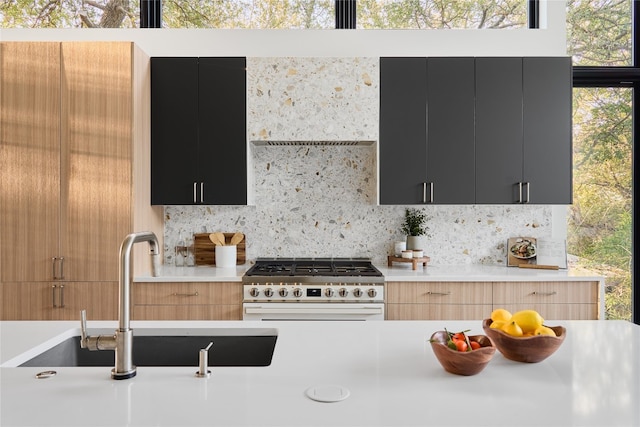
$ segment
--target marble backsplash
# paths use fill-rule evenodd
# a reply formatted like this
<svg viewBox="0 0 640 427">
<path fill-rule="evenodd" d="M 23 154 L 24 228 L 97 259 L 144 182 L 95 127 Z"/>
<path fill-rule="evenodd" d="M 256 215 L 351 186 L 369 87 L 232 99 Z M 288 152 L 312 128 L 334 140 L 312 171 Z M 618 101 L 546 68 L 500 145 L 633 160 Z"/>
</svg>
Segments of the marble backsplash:
<svg viewBox="0 0 640 427">
<path fill-rule="evenodd" d="M 259 257 L 369 257 L 382 265 L 393 249 L 394 242 L 405 238 L 400 229 L 406 206 L 376 206 L 376 151 L 373 147 L 313 146 L 252 146 L 255 206 L 165 206 L 165 263 L 173 263 L 173 249 L 181 235 L 205 232 L 243 232 L 247 237 L 246 257 L 249 262 Z M 424 238 L 424 250 L 434 264 L 506 264 L 506 240 L 511 236 L 522 235 L 540 238 L 551 236 L 551 207 L 536 205 L 449 205 L 445 206 L 419 206 L 428 216 L 429 236 Z"/>
</svg>

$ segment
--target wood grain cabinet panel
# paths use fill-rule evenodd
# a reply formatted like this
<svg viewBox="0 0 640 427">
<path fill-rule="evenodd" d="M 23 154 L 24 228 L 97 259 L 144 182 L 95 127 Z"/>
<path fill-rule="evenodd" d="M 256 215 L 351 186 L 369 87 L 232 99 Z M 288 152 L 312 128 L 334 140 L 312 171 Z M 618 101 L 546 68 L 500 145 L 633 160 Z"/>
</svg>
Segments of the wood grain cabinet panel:
<svg viewBox="0 0 640 427">
<path fill-rule="evenodd" d="M 89 319 L 111 319 L 116 317 L 110 301 L 117 307 L 117 295 L 109 298 L 105 310 L 105 300 L 92 298 L 103 283 L 117 284 L 118 276 L 118 248 L 123 238 L 132 231 L 151 230 L 161 237 L 162 212 L 138 201 L 134 208 L 133 199 L 147 197 L 150 186 L 149 168 L 149 122 L 149 58 L 131 42 L 0 42 L 0 113 L 1 125 L 0 176 L 3 186 L 0 196 L 0 283 L 3 287 L 2 294 L 15 301 L 28 301 L 30 306 L 16 309 L 3 302 L 3 319 L 77 319 L 76 309 L 86 308 Z M 63 292 L 73 310 L 51 311 L 51 290 Z M 134 268 L 139 274 L 149 271 L 141 257 L 134 256 Z"/>
<path fill-rule="evenodd" d="M 86 309 L 88 320 L 117 320 L 118 294 L 118 282 L 14 282 L 2 284 L 2 300 L 0 320 L 80 320 L 80 310 Z"/>
<path fill-rule="evenodd" d="M 491 312 L 492 302 L 492 283 L 488 282 L 388 282 L 385 289 L 386 295 L 386 319 L 391 320 L 434 320 L 438 319 L 451 320 L 461 320 L 482 319 L 486 314 Z"/>
<path fill-rule="evenodd" d="M 599 319 L 603 314 L 599 312 L 599 281 L 552 281 L 548 282 L 387 282 L 385 286 L 386 300 L 386 320 L 480 320 L 488 317 L 494 308 L 505 308 L 512 312 L 525 309 L 534 309 L 547 319 L 569 320 Z"/>
<path fill-rule="evenodd" d="M 135 282 L 133 288 L 133 318 L 137 320 L 242 320 L 242 301 L 243 293 L 242 282 L 207 282 L 151 283 Z"/>
</svg>

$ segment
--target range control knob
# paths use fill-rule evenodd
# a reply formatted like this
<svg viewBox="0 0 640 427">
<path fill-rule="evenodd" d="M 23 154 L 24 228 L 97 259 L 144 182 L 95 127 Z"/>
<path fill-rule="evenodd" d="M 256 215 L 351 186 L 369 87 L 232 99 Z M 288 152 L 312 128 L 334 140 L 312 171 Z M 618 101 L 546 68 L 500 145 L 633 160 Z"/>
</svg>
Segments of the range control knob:
<svg viewBox="0 0 640 427">
<path fill-rule="evenodd" d="M 288 291 L 285 287 L 279 289 L 279 295 L 282 297 L 286 297 L 288 295 Z"/>
<path fill-rule="evenodd" d="M 367 293 L 370 298 L 374 298 L 377 294 L 377 293 L 376 289 L 372 288 L 370 288 Z"/>
<path fill-rule="evenodd" d="M 358 287 L 356 287 L 353 291 L 353 295 L 358 298 L 362 296 L 362 290 Z"/>
<path fill-rule="evenodd" d="M 251 288 L 249 291 L 250 296 L 255 297 L 259 296 L 260 291 L 259 290 L 258 288 Z"/>
<path fill-rule="evenodd" d="M 295 288 L 293 291 L 293 293 L 294 297 L 298 298 L 302 297 L 303 293 L 302 289 L 298 288 Z"/>
<path fill-rule="evenodd" d="M 272 288 L 266 288 L 264 291 L 265 296 L 269 298 L 273 296 L 274 294 L 274 292 Z"/>
<path fill-rule="evenodd" d="M 324 293 L 326 297 L 332 297 L 334 294 L 334 289 L 330 288 L 326 288 Z"/>
<path fill-rule="evenodd" d="M 338 292 L 340 297 L 344 298 L 347 297 L 348 293 L 348 290 L 345 288 L 340 288 Z"/>
</svg>

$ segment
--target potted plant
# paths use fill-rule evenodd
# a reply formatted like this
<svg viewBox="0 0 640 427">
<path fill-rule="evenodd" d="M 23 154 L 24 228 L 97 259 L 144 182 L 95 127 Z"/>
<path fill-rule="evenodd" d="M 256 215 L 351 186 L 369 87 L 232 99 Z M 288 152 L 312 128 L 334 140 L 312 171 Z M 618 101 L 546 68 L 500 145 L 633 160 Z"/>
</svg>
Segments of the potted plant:
<svg viewBox="0 0 640 427">
<path fill-rule="evenodd" d="M 425 224 L 426 220 L 426 214 L 421 210 L 413 208 L 407 208 L 405 211 L 405 216 L 404 221 L 402 224 L 402 232 L 407 235 L 407 249 L 423 249 L 420 236 L 423 236 L 427 234 L 428 228 Z"/>
</svg>

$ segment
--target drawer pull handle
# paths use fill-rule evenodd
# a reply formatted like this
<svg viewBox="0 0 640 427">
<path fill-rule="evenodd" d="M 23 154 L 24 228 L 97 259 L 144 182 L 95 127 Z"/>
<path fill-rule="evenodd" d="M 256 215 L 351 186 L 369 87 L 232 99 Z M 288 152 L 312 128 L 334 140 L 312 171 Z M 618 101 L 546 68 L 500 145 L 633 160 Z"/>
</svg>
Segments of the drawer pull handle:
<svg viewBox="0 0 640 427">
<path fill-rule="evenodd" d="M 542 292 L 534 291 L 529 295 L 534 295 L 551 296 L 556 295 L 557 293 L 556 291 L 548 292 Z"/>
<path fill-rule="evenodd" d="M 450 291 L 444 292 L 437 292 L 427 291 L 426 294 L 429 295 L 450 295 L 451 293 Z"/>
<path fill-rule="evenodd" d="M 193 293 L 173 293 L 173 296 L 182 297 L 195 297 L 199 296 L 199 293 L 197 291 Z"/>
</svg>

